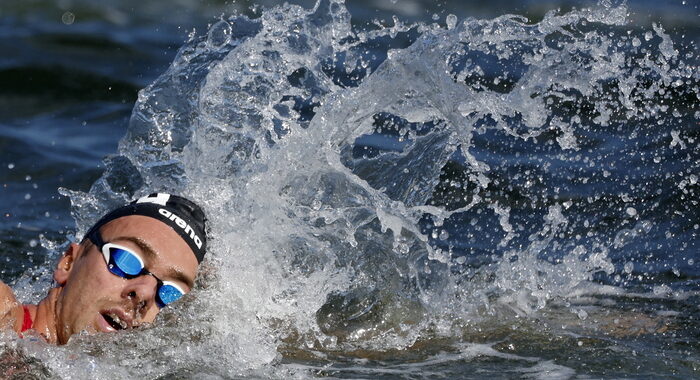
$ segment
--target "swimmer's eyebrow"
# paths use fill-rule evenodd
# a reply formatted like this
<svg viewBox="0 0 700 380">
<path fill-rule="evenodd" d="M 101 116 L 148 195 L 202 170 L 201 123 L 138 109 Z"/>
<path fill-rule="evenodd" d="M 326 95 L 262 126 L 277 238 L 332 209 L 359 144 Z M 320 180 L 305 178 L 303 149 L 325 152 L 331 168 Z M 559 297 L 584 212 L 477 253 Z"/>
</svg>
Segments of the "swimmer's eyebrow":
<svg viewBox="0 0 700 380">
<path fill-rule="evenodd" d="M 153 248 L 145 241 L 143 239 L 131 236 L 121 236 L 110 240 L 114 241 L 117 240 L 125 240 L 130 242 L 138 246 L 146 258 L 151 262 L 156 260 L 158 256 Z M 194 285 L 193 281 L 181 271 L 178 269 L 170 267 L 165 275 L 168 277 L 185 284 L 191 289 L 193 289 Z"/>
</svg>

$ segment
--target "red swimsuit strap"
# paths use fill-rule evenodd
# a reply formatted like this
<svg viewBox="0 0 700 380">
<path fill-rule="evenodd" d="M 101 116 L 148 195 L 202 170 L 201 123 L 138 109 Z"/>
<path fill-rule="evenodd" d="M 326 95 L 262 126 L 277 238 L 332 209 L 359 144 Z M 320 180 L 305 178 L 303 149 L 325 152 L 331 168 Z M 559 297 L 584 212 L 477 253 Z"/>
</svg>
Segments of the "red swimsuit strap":
<svg viewBox="0 0 700 380">
<path fill-rule="evenodd" d="M 23 305 L 24 315 L 23 323 L 22 325 L 21 332 L 23 332 L 32 328 L 33 326 L 33 321 L 29 310 L 27 306 Z"/>
</svg>

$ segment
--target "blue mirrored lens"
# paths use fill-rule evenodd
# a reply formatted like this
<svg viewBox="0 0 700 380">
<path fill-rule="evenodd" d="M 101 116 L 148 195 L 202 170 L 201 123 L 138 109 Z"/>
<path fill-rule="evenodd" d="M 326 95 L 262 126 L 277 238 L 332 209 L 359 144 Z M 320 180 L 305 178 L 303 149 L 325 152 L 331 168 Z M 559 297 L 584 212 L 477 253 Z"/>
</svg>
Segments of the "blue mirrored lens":
<svg viewBox="0 0 700 380">
<path fill-rule="evenodd" d="M 167 284 L 165 284 L 158 289 L 159 303 L 163 306 L 171 303 L 176 301 L 182 297 L 183 293 L 175 287 Z"/>
<path fill-rule="evenodd" d="M 111 260 L 117 268 L 110 268 L 112 272 L 123 277 L 125 276 L 114 270 L 116 269 L 130 276 L 134 276 L 138 275 L 142 272 L 143 268 L 142 263 L 134 254 L 128 251 L 116 248 L 111 248 L 110 250 Z"/>
</svg>

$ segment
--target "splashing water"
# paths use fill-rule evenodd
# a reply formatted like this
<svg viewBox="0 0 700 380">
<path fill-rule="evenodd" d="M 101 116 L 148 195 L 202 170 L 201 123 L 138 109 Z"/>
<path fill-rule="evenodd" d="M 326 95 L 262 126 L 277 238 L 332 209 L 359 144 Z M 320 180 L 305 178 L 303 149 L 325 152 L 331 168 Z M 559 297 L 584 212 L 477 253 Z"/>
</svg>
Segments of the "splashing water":
<svg viewBox="0 0 700 380">
<path fill-rule="evenodd" d="M 47 347 L 36 341 L 14 342 L 58 376 L 166 377 L 202 373 L 214 377 L 306 375 L 310 369 L 325 375 L 330 362 L 348 360 L 348 368 L 333 370 L 391 376 L 459 360 L 462 367 L 497 373 L 502 367 L 524 375 L 538 373 L 574 376 L 573 363 L 552 356 L 545 348 L 590 345 L 606 351 L 603 335 L 611 305 L 634 291 L 637 297 L 676 300 L 697 296 L 696 290 L 656 283 L 651 291 L 644 288 L 640 273 L 662 273 L 652 259 L 635 261 L 632 245 L 648 236 L 681 229 L 691 244 L 674 252 L 679 257 L 697 249 L 697 226 L 675 226 L 674 210 L 698 222 L 697 169 L 698 72 L 690 53 L 683 57 L 661 25 L 640 32 L 626 25 L 626 7 L 600 4 L 596 8 L 547 13 L 538 24 L 513 14 L 485 20 L 447 18 L 447 26 L 417 24 L 356 30 L 342 1 L 323 0 L 310 10 L 288 5 L 264 11 L 258 20 L 239 16 L 218 20 L 207 33 L 185 44 L 168 71 L 140 94 L 118 154 L 107 159 L 107 170 L 87 194 L 68 191 L 80 235 L 97 216 L 115 206 L 155 190 L 186 194 L 204 206 L 210 219 L 211 248 L 194 292 L 148 330 L 101 337 L 76 337 L 64 348 Z M 661 181 L 684 179 L 677 193 L 661 193 Z M 675 270 L 698 274 L 691 264 Z M 476 357 L 489 357 L 493 364 L 479 364 Z M 355 359 L 380 360 L 379 367 Z M 621 305 L 614 313 L 625 318 Z"/>
</svg>

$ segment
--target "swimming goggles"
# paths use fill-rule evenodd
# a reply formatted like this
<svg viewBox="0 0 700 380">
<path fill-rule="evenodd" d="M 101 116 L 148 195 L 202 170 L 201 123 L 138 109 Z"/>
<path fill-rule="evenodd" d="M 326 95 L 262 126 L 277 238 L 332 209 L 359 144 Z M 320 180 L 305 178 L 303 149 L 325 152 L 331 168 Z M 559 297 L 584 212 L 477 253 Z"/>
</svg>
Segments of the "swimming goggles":
<svg viewBox="0 0 700 380">
<path fill-rule="evenodd" d="M 98 230 L 94 229 L 88 237 L 98 248 L 102 253 L 107 264 L 108 270 L 112 273 L 122 278 L 129 279 L 145 275 L 149 275 L 155 278 L 157 282 L 156 295 L 156 302 L 160 308 L 162 308 L 176 301 L 185 294 L 182 288 L 175 283 L 168 281 L 163 281 L 146 269 L 143 259 L 136 253 L 125 247 L 116 244 L 104 242 Z"/>
</svg>

